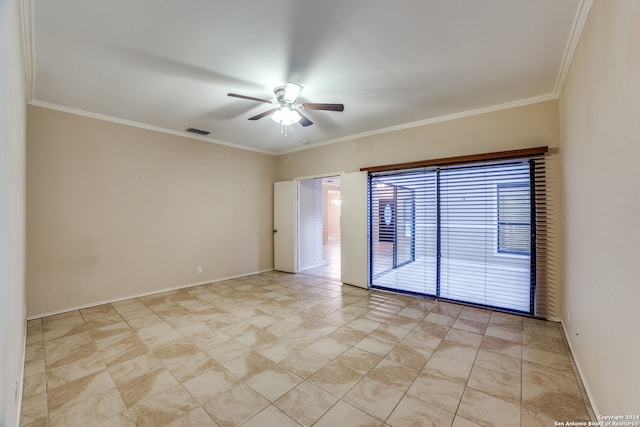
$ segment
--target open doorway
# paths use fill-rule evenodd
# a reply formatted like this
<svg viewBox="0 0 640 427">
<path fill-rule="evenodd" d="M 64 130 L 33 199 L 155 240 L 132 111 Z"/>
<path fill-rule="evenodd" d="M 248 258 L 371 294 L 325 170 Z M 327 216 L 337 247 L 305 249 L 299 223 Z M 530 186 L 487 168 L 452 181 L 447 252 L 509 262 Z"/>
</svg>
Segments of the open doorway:
<svg viewBox="0 0 640 427">
<path fill-rule="evenodd" d="M 339 176 L 328 177 L 299 180 L 298 203 L 298 250 L 299 272 L 305 274 L 337 281 L 341 281 L 340 215 L 341 201 Z"/>
</svg>

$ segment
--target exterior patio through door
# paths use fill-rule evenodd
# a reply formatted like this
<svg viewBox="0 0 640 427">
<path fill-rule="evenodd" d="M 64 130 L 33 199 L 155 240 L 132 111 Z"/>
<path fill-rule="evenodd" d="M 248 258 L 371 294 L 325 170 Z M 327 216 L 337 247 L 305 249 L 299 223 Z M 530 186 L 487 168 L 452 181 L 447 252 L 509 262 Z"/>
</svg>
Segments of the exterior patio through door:
<svg viewBox="0 0 640 427">
<path fill-rule="evenodd" d="M 375 245 L 378 254 L 375 277 L 414 261 L 415 261 L 415 203 L 414 190 L 390 183 L 389 184 L 377 187 L 377 225 L 375 235 L 371 237 L 376 240 Z"/>
</svg>

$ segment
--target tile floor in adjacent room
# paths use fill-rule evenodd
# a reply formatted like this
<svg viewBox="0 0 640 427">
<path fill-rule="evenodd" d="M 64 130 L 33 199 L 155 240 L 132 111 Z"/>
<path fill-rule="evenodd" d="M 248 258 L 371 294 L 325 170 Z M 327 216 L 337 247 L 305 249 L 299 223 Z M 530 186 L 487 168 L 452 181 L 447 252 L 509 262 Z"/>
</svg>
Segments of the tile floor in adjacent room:
<svg viewBox="0 0 640 427">
<path fill-rule="evenodd" d="M 319 277 L 331 280 L 340 281 L 341 279 L 341 248 L 340 235 L 330 235 L 325 243 L 324 241 L 322 247 L 324 265 L 308 269 L 302 271 L 303 274 Z"/>
<path fill-rule="evenodd" d="M 278 426 L 476 426 L 553 426 L 554 420 L 573 421 L 592 419 L 593 415 L 559 324 L 392 293 L 366 290 L 315 277 L 271 272 L 123 301 L 28 321 L 28 328 L 21 426 Z"/>
</svg>

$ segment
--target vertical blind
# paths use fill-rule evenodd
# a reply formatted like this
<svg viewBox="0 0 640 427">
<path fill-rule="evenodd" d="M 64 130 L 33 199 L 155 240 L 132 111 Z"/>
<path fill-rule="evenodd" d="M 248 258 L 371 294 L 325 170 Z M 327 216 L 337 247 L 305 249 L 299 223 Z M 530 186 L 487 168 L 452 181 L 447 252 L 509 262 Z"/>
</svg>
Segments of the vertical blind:
<svg viewBox="0 0 640 427">
<path fill-rule="evenodd" d="M 544 269 L 545 221 L 544 156 L 374 172 L 369 173 L 370 237 L 370 284 L 374 287 L 401 291 L 528 314 L 536 314 L 536 289 L 544 284 L 544 274 L 538 274 Z"/>
</svg>

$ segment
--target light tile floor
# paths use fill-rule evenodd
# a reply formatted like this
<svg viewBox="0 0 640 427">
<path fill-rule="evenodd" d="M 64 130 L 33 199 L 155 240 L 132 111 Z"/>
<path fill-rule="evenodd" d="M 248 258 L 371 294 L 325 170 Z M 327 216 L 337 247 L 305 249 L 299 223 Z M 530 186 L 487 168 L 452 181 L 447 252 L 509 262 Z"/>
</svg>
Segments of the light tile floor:
<svg viewBox="0 0 640 427">
<path fill-rule="evenodd" d="M 558 324 L 419 298 L 357 288 L 314 277 L 270 272 L 261 274 L 89 308 L 29 321 L 21 425 L 26 426 L 306 426 L 553 426 L 554 421 L 594 420 L 592 412 Z"/>
</svg>

